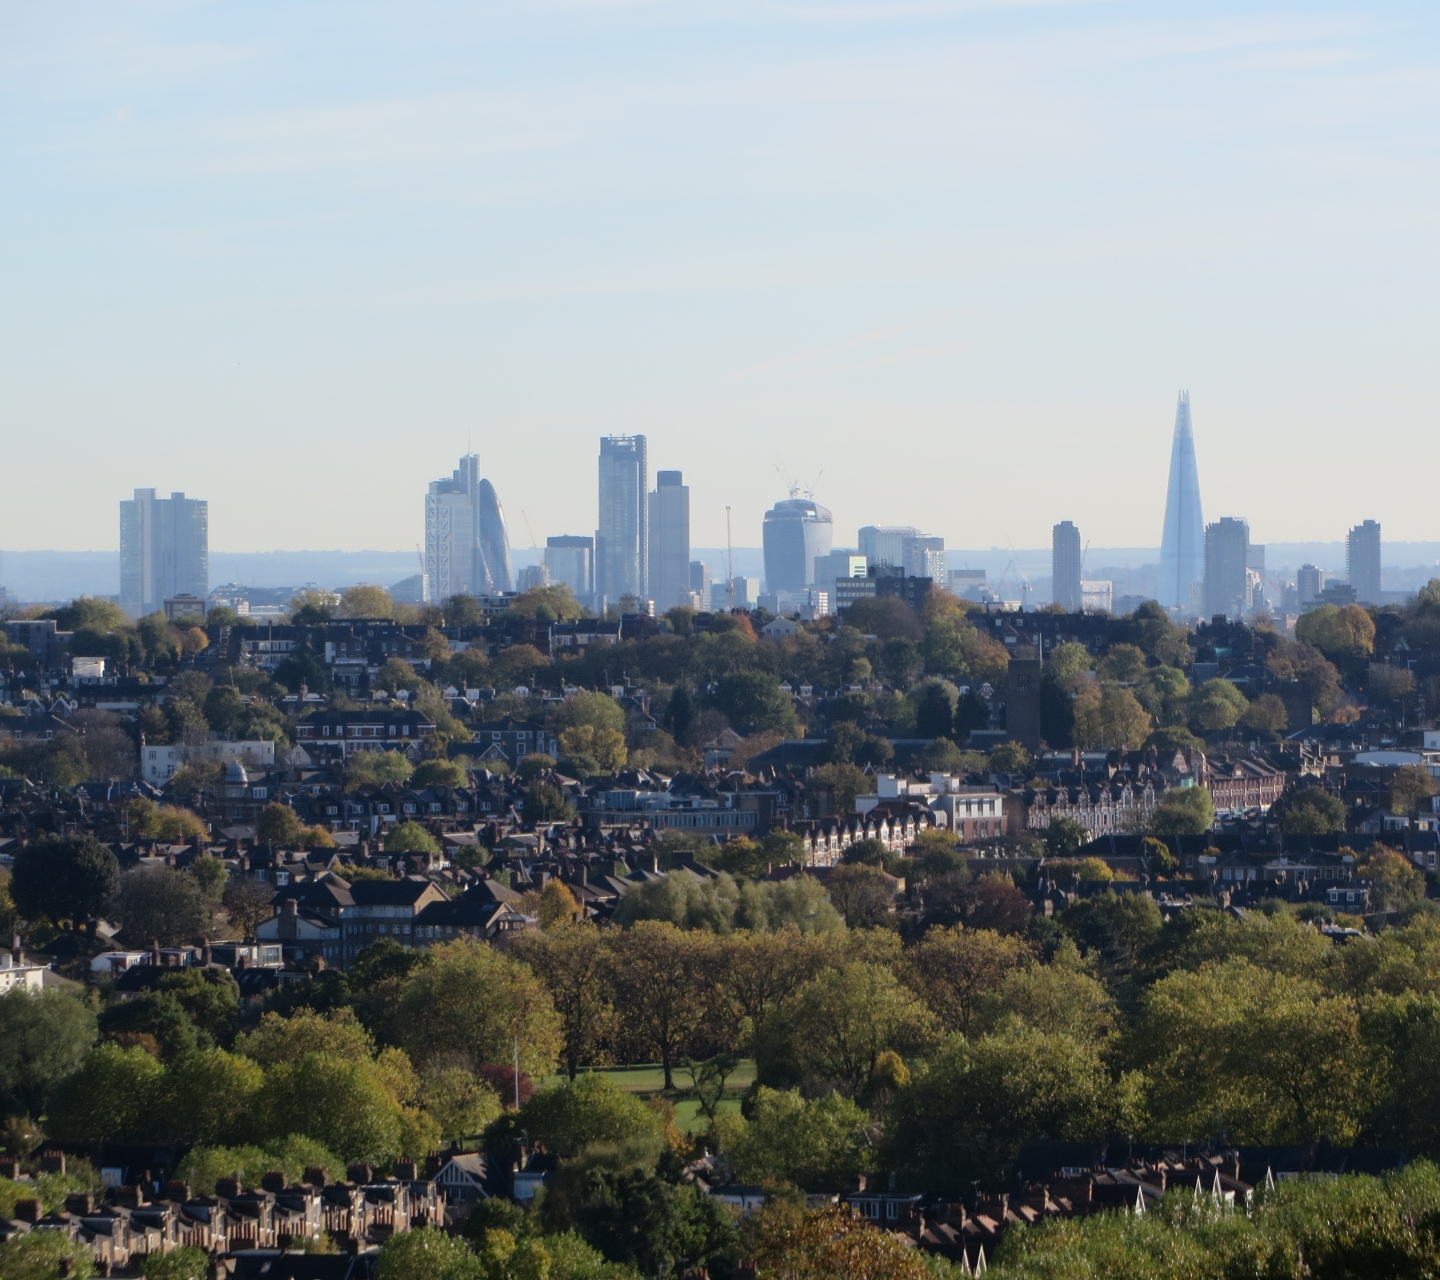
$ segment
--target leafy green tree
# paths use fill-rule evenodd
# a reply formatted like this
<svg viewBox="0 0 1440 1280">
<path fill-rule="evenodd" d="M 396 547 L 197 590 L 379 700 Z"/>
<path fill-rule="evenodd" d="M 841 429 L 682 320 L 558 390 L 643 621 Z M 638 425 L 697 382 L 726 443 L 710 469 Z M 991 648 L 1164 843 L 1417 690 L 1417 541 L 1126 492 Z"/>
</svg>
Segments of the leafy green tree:
<svg viewBox="0 0 1440 1280">
<path fill-rule="evenodd" d="M 833 866 L 824 884 L 833 908 L 841 915 L 849 929 L 884 927 L 894 912 L 894 882 L 887 879 L 884 872 L 878 867 L 858 863 Z"/>
<path fill-rule="evenodd" d="M 536 782 L 527 789 L 522 807 L 522 815 L 526 824 L 535 825 L 569 821 L 575 814 L 574 808 L 569 804 L 560 788 L 550 783 Z"/>
<path fill-rule="evenodd" d="M 850 1097 L 858 1094 L 868 1079 L 879 1055 L 888 1050 L 903 1054 L 922 1050 L 934 1040 L 937 1028 L 934 1017 L 885 965 L 854 962 L 821 973 L 772 1011 L 758 1035 L 757 1060 L 764 1080 L 816 1085 L 827 1085 Z"/>
<path fill-rule="evenodd" d="M 166 1253 L 156 1251 L 146 1255 L 143 1274 L 146 1280 L 208 1280 L 210 1273 L 210 1256 L 206 1251 L 197 1247 L 181 1245 Z"/>
<path fill-rule="evenodd" d="M 984 994 L 1000 986 L 1010 973 L 1025 969 L 1037 962 L 1033 947 L 1024 940 L 992 931 L 955 926 L 930 928 L 921 941 L 906 953 L 906 980 L 938 1020 L 942 1032 L 967 1032 Z"/>
<path fill-rule="evenodd" d="M 1172 666 L 1159 666 L 1146 671 L 1135 687 L 1135 695 L 1143 707 L 1162 725 L 1181 725 L 1187 720 L 1191 687 L 1183 672 Z"/>
<path fill-rule="evenodd" d="M 989 758 L 989 767 L 992 772 L 1028 776 L 1034 766 L 1030 752 L 1020 742 L 1008 741 L 995 747 L 991 752 Z"/>
<path fill-rule="evenodd" d="M 682 929 L 698 929 L 727 934 L 733 927 L 739 892 L 733 880 L 724 873 L 715 878 L 702 881 L 685 871 L 673 871 L 658 879 L 634 886 L 625 893 L 616 911 L 616 922 L 628 925 L 640 920 L 668 922 Z"/>
<path fill-rule="evenodd" d="M 52 1280 L 63 1275 L 75 1280 L 87 1280 L 95 1274 L 94 1257 L 90 1248 L 81 1240 L 73 1239 L 64 1231 L 28 1231 L 14 1235 L 0 1245 L 0 1274 L 7 1280 Z"/>
<path fill-rule="evenodd" d="M 645 1275 L 669 1274 L 684 1265 L 706 1268 L 727 1263 L 735 1251 L 736 1233 L 732 1221 L 719 1202 L 692 1185 L 676 1186 L 641 1168 L 622 1171 L 595 1169 L 589 1175 L 576 1215 L 576 1225 L 586 1239 L 612 1261 L 632 1266 Z"/>
<path fill-rule="evenodd" d="M 1074 819 L 1061 818 L 1052 820 L 1044 833 L 1044 841 L 1048 855 L 1053 858 L 1060 858 L 1069 856 L 1090 840 L 1090 832 Z"/>
<path fill-rule="evenodd" d="M 120 884 L 119 865 L 112 852 L 91 835 L 71 836 L 46 835 L 28 843 L 16 854 L 10 881 L 10 894 L 22 915 L 29 919 L 70 920 L 79 923 L 91 922 L 99 916 Z"/>
<path fill-rule="evenodd" d="M 229 734 L 245 709 L 244 699 L 239 689 L 231 685 L 216 685 L 205 694 L 203 705 L 203 714 L 210 728 L 222 734 Z"/>
<path fill-rule="evenodd" d="M 1286 803 L 1282 825 L 1286 834 L 1322 834 L 1345 831 L 1346 811 L 1342 800 L 1316 785 L 1299 790 Z"/>
<path fill-rule="evenodd" d="M 363 785 L 382 785 L 388 782 L 407 783 L 414 771 L 414 766 L 404 753 L 399 751 L 365 752 L 353 754 L 345 766 L 345 790 L 352 791 Z"/>
<path fill-rule="evenodd" d="M 250 1058 L 213 1048 L 173 1062 L 167 1070 L 163 1091 L 163 1117 L 169 1135 L 182 1141 L 208 1144 L 239 1142 L 256 1134 L 255 1111 L 264 1081 L 263 1069 Z"/>
<path fill-rule="evenodd" d="M 931 1187 L 954 1194 L 970 1191 L 973 1178 L 997 1185 L 1007 1178 L 1023 1142 L 1044 1137 L 1052 1141 L 1080 1140 L 1132 1126 L 1138 1113 L 1135 1080 L 1113 1081 L 1097 1049 L 1090 1043 L 1016 1024 L 971 1042 L 959 1035 L 950 1036 L 931 1058 L 928 1072 L 897 1097 L 891 1152 L 895 1162 Z"/>
<path fill-rule="evenodd" d="M 157 1052 L 164 1063 L 174 1062 L 209 1046 L 209 1036 L 203 1036 L 180 1002 L 171 994 L 149 990 L 131 1000 L 106 1008 L 100 1015 L 99 1026 L 104 1036 L 126 1044 L 138 1043 Z"/>
<path fill-rule="evenodd" d="M 753 1099 L 748 1120 L 730 1113 L 717 1123 L 716 1132 L 721 1144 L 721 1154 L 728 1160 L 738 1180 L 755 1184 L 771 1181 L 787 1182 L 810 1191 L 842 1191 L 853 1185 L 856 1174 L 875 1172 L 875 1157 L 866 1132 L 871 1117 L 851 1100 L 834 1093 L 809 1101 L 796 1090 L 778 1091 L 761 1086 Z"/>
<path fill-rule="evenodd" d="M 708 989 L 719 956 L 707 932 L 681 930 L 670 922 L 639 920 L 611 941 L 611 968 L 618 1030 L 621 1040 L 646 1055 L 653 1053 L 661 1062 L 666 1090 L 674 1090 L 674 1066 L 690 1053 L 709 1011 Z"/>
<path fill-rule="evenodd" d="M 1297 621 L 1294 631 L 1298 642 L 1312 646 L 1340 668 L 1350 670 L 1368 661 L 1374 649 L 1375 625 L 1368 612 L 1359 605 L 1323 605 L 1302 615 Z"/>
<path fill-rule="evenodd" d="M 345 1008 L 323 1015 L 305 1007 L 288 1018 L 270 1010 L 264 1014 L 255 1030 L 240 1035 L 235 1042 L 235 1051 L 257 1062 L 267 1069 L 278 1065 L 296 1063 L 310 1054 L 346 1059 L 370 1059 L 375 1049 L 373 1038 L 357 1019 L 353 1009 Z"/>
<path fill-rule="evenodd" d="M 1147 859 L 1152 873 L 1159 876 L 1173 876 L 1180 868 L 1179 860 L 1164 841 L 1147 835 L 1142 841 L 1142 857 Z"/>
<path fill-rule="evenodd" d="M 1132 684 L 1138 682 L 1147 672 L 1145 653 L 1137 646 L 1124 643 L 1119 643 L 1110 646 L 1097 668 L 1097 674 L 1102 681 Z"/>
<path fill-rule="evenodd" d="M 916 736 L 924 738 L 948 738 L 953 731 L 955 709 L 959 700 L 959 691 L 952 683 L 942 680 L 928 680 L 917 689 L 911 692 L 910 697 L 915 706 L 916 725 L 915 730 Z"/>
<path fill-rule="evenodd" d="M 753 726 L 756 730 L 776 732 L 788 737 L 795 734 L 797 723 L 793 703 L 780 687 L 778 677 L 758 669 L 732 671 L 720 677 L 708 698 L 710 704 L 727 716 L 732 725 Z"/>
<path fill-rule="evenodd" d="M 1242 1143 L 1306 1143 L 1325 1133 L 1338 1142 L 1348 1141 L 1364 1119 L 1367 1055 L 1353 1001 L 1330 993 L 1316 980 L 1268 971 L 1240 958 L 1166 976 L 1146 991 L 1135 1035 L 1135 1054 L 1149 1081 L 1148 1105 L 1156 1137 L 1167 1141 L 1223 1133 L 1228 1141 Z"/>
<path fill-rule="evenodd" d="M 1062 923 L 1087 955 L 1093 955 L 1109 969 L 1123 971 L 1130 969 L 1149 946 L 1157 940 L 1163 926 L 1163 919 L 1153 899 L 1147 895 L 1130 893 L 1116 894 L 1108 889 L 1104 894 L 1075 901 L 1062 915 Z"/>
<path fill-rule="evenodd" d="M 1077 1042 L 1104 1042 L 1118 1027 L 1118 1010 L 1106 987 L 1077 963 L 1060 963 L 1058 957 L 1055 963 L 1012 970 L 997 987 L 980 996 L 974 1027 L 981 1034 L 1014 1025 L 1024 1025 L 1051 1035 L 1064 1035 Z M 1071 945 L 1070 952 L 1076 962 L 1080 957 Z"/>
<path fill-rule="evenodd" d="M 417 822 L 408 820 L 396 824 L 386 833 L 385 842 L 386 853 L 422 853 L 434 856 L 440 853 L 440 845 L 424 826 Z"/>
<path fill-rule="evenodd" d="M 425 1227 L 391 1235 L 382 1247 L 377 1269 L 378 1280 L 496 1280 L 495 1276 L 463 1241 L 436 1228 Z"/>
<path fill-rule="evenodd" d="M 555 732 L 584 725 L 597 729 L 608 729 L 623 733 L 625 728 L 625 712 L 616 700 L 607 694 L 593 691 L 581 690 L 554 707 L 549 714 L 550 728 Z"/>
<path fill-rule="evenodd" d="M 601 771 L 614 771 L 624 766 L 628 758 L 624 735 L 621 731 L 607 728 L 598 728 L 587 724 L 565 728 L 560 731 L 558 742 L 562 757 L 568 760 L 582 759 L 593 760 Z"/>
<path fill-rule="evenodd" d="M 287 805 L 271 801 L 262 811 L 257 823 L 257 837 L 261 842 L 273 847 L 288 848 L 297 848 L 302 839 L 304 828 L 297 814 Z"/>
<path fill-rule="evenodd" d="M 47 1128 L 51 1136 L 62 1141 L 133 1140 L 146 1138 L 164 1120 L 156 1114 L 155 1102 L 163 1086 L 164 1067 L 141 1047 L 122 1048 L 114 1044 L 101 1044 L 89 1053 L 78 1069 L 57 1087 L 48 1111 Z"/>
<path fill-rule="evenodd" d="M 160 991 L 175 998 L 198 1027 L 217 1039 L 227 1039 L 239 1012 L 240 992 L 238 984 L 228 970 L 215 966 L 182 970 L 165 975 L 160 982 Z"/>
<path fill-rule="evenodd" d="M 401 1109 L 373 1061 L 308 1054 L 296 1062 L 279 1064 L 267 1070 L 254 1112 L 264 1137 L 279 1138 L 292 1133 L 305 1133 L 332 1150 L 343 1159 L 375 1162 L 404 1153 L 405 1125 Z"/>
<path fill-rule="evenodd" d="M 228 879 L 228 872 L 223 861 L 207 853 L 202 853 L 193 859 L 188 869 L 189 874 L 193 877 L 204 895 L 214 903 L 222 899 Z"/>
<path fill-rule="evenodd" d="M 1252 701 L 1241 717 L 1241 722 L 1251 729 L 1264 732 L 1277 732 L 1288 728 L 1288 713 L 1284 703 L 1276 694 L 1266 693 Z"/>
<path fill-rule="evenodd" d="M 797 929 L 805 933 L 836 933 L 845 931 L 845 921 L 829 899 L 824 887 L 810 875 L 797 875 L 782 881 L 750 881 L 741 886 L 735 912 L 735 924 L 738 929 L 760 931 Z"/>
<path fill-rule="evenodd" d="M 575 1157 L 593 1144 L 621 1145 L 637 1142 L 657 1155 L 663 1143 L 664 1125 L 663 1117 L 635 1094 L 622 1089 L 606 1074 L 587 1073 L 570 1082 L 537 1091 L 520 1110 L 517 1119 L 520 1127 L 562 1157 Z"/>
<path fill-rule="evenodd" d="M 448 1067 L 434 1071 L 424 1078 L 422 1095 L 425 1109 L 439 1124 L 442 1139 L 459 1140 L 482 1133 L 498 1116 L 502 1108 L 500 1099 L 490 1084 L 461 1067 Z"/>
<path fill-rule="evenodd" d="M 422 762 L 408 780 L 411 786 L 417 788 L 424 788 L 441 786 L 460 789 L 468 784 L 469 779 L 467 770 L 456 761 L 441 759 L 433 759 Z"/>
<path fill-rule="evenodd" d="M 52 1089 L 78 1067 L 97 1038 L 96 1017 L 87 1005 L 65 992 L 50 990 L 35 994 L 17 987 L 0 997 L 0 1107 L 37 1116 L 44 1115 Z"/>
<path fill-rule="evenodd" d="M 563 1064 L 569 1080 L 575 1080 L 580 1067 L 592 1061 L 614 1015 L 607 974 L 609 953 L 604 934 L 591 922 L 582 920 L 541 931 L 523 932 L 512 950 L 518 959 L 529 965 L 545 985 L 561 1023 Z"/>
<path fill-rule="evenodd" d="M 514 1042 L 518 1037 L 521 1068 L 533 1077 L 552 1072 L 561 1044 L 561 1025 L 545 987 L 525 965 L 467 937 L 431 948 L 430 963 L 410 974 L 395 1006 L 398 1041 L 423 1072 L 440 1061 L 474 1067 L 511 1061 Z"/>
<path fill-rule="evenodd" d="M 158 866 L 133 870 L 124 876 L 114 900 L 114 911 L 118 915 L 126 939 L 136 946 L 143 946 L 157 939 L 163 947 L 194 942 L 209 931 L 213 906 L 192 877 L 170 868 Z"/>
<path fill-rule="evenodd" d="M 359 585 L 346 588 L 341 594 L 338 615 L 343 618 L 368 619 L 391 618 L 394 613 L 394 603 L 388 591 L 376 585 Z"/>
<path fill-rule="evenodd" d="M 1202 786 L 1170 788 L 1165 794 L 1152 819 L 1152 830 L 1159 836 L 1194 834 L 1201 834 L 1210 829 L 1215 819 L 1214 802 L 1209 792 Z"/>
<path fill-rule="evenodd" d="M 1227 680 L 1216 678 L 1207 681 L 1194 692 L 1191 699 L 1190 716 L 1191 727 L 1200 733 L 1229 729 L 1248 711 L 1249 704 L 1243 693 L 1233 684 Z"/>
</svg>

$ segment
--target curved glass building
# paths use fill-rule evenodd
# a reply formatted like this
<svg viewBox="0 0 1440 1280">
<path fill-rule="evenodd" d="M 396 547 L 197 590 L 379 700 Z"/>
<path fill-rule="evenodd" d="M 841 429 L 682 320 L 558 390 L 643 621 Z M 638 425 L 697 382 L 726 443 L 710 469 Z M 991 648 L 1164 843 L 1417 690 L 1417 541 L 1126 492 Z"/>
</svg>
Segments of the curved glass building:
<svg viewBox="0 0 1440 1280">
<path fill-rule="evenodd" d="M 803 590 L 814 581 L 815 559 L 830 554 L 833 541 L 833 519 L 830 510 L 808 498 L 792 497 L 779 502 L 764 515 L 763 548 L 767 591 L 773 593 Z"/>
<path fill-rule="evenodd" d="M 491 592 L 510 592 L 513 588 L 507 533 L 502 510 L 493 484 L 487 479 L 480 479 L 476 491 L 478 554 L 482 561 Z"/>
</svg>

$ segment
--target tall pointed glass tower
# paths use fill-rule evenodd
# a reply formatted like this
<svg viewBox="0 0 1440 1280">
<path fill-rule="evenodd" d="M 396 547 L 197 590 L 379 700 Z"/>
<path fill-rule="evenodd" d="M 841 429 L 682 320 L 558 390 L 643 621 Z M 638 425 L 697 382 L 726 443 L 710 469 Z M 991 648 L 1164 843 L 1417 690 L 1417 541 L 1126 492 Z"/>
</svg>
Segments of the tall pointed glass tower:
<svg viewBox="0 0 1440 1280">
<path fill-rule="evenodd" d="M 1192 585 L 1204 581 L 1204 527 L 1189 403 L 1188 391 L 1182 391 L 1179 397 L 1174 431 L 1159 569 L 1158 600 L 1163 607 L 1187 610 L 1191 607 Z"/>
</svg>

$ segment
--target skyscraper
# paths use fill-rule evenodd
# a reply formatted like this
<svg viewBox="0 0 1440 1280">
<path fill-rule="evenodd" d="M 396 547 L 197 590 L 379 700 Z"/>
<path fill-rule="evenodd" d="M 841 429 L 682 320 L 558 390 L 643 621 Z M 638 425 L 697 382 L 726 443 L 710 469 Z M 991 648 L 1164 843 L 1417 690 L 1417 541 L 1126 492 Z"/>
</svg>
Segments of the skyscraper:
<svg viewBox="0 0 1440 1280">
<path fill-rule="evenodd" d="M 1347 580 L 1355 590 L 1357 602 L 1364 604 L 1377 604 L 1381 602 L 1381 525 L 1373 520 L 1367 520 L 1349 531 L 1347 538 Z"/>
<path fill-rule="evenodd" d="M 830 554 L 833 538 L 833 519 L 831 511 L 808 498 L 797 497 L 792 489 L 792 497 L 778 502 L 764 515 L 763 542 L 766 588 L 769 593 L 800 592 L 815 580 L 815 560 Z"/>
<path fill-rule="evenodd" d="M 623 596 L 648 598 L 649 525 L 647 493 L 648 483 L 647 443 L 644 435 L 602 437 L 599 459 L 599 517 L 595 540 L 596 604 L 617 605 Z"/>
<path fill-rule="evenodd" d="M 1205 527 L 1204 586 L 1205 613 L 1207 618 L 1222 615 L 1235 619 L 1242 618 L 1249 608 L 1250 594 L 1247 572 L 1249 547 L 1248 524 L 1244 519 L 1226 517 Z"/>
<path fill-rule="evenodd" d="M 649 593 L 659 612 L 690 603 L 690 532 L 689 491 L 679 471 L 656 471 L 657 488 L 649 494 Z"/>
<path fill-rule="evenodd" d="M 157 499 L 155 489 L 135 489 L 133 499 L 120 501 L 120 605 L 130 616 L 139 617 L 162 610 L 164 599 L 186 594 L 204 599 L 208 594 L 208 503 L 204 500 L 186 499 L 182 491 L 173 493 L 169 499 Z"/>
<path fill-rule="evenodd" d="M 543 560 L 548 569 L 551 583 L 565 583 L 579 602 L 588 604 L 594 592 L 593 563 L 594 542 L 592 537 L 564 535 L 548 537 Z"/>
<path fill-rule="evenodd" d="M 904 567 L 905 540 L 918 538 L 922 535 L 918 529 L 906 526 L 868 526 L 860 529 L 858 537 L 859 553 L 865 556 L 869 565 L 886 565 Z"/>
<path fill-rule="evenodd" d="M 1190 609 L 1193 585 L 1204 580 L 1206 559 L 1205 536 L 1188 394 L 1181 391 L 1176 414 L 1160 560 L 1158 591 L 1159 604 L 1167 608 Z"/>
<path fill-rule="evenodd" d="M 1081 583 L 1081 546 L 1079 529 L 1067 519 L 1052 528 L 1052 601 L 1070 612 L 1079 612 L 1083 606 L 1083 591 Z"/>
<path fill-rule="evenodd" d="M 425 499 L 425 565 L 431 599 L 443 600 L 457 594 L 483 594 L 513 590 L 507 532 L 496 492 L 490 481 L 479 476 L 479 455 L 470 454 L 463 457 L 449 479 L 432 482 Z"/>
<path fill-rule="evenodd" d="M 907 575 L 913 577 L 927 577 L 943 588 L 948 583 L 948 564 L 943 536 L 913 536 L 902 539 L 902 564 Z"/>
<path fill-rule="evenodd" d="M 1321 600 L 1326 578 L 1324 571 L 1309 563 L 1301 565 L 1296 575 L 1297 603 L 1302 607 L 1316 603 Z"/>
</svg>

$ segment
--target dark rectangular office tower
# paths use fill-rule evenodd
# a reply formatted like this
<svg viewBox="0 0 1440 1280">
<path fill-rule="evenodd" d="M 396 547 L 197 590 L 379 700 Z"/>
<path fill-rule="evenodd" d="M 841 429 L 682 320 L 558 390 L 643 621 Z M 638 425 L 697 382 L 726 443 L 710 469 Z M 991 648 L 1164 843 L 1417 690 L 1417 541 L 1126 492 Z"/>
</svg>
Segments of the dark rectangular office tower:
<svg viewBox="0 0 1440 1280">
<path fill-rule="evenodd" d="M 208 594 L 208 503 L 204 500 L 186 499 L 183 492 L 172 493 L 170 499 L 157 499 L 155 489 L 136 489 L 134 499 L 120 502 L 120 605 L 133 618 L 161 611 L 165 599 L 185 594 L 204 599 Z"/>
<path fill-rule="evenodd" d="M 1357 602 L 1364 604 L 1377 604 L 1381 602 L 1381 527 L 1378 521 L 1368 520 L 1350 530 L 1347 539 L 1347 580 L 1354 589 Z"/>
<path fill-rule="evenodd" d="M 1068 612 L 1080 612 L 1083 606 L 1083 592 L 1081 582 L 1081 546 L 1079 529 L 1068 519 L 1052 527 L 1052 601 L 1060 605 Z"/>
<path fill-rule="evenodd" d="M 690 600 L 690 526 L 689 493 L 680 471 L 656 471 L 657 488 L 649 494 L 649 596 L 654 599 L 658 613 L 680 605 L 688 605 Z"/>
<path fill-rule="evenodd" d="M 1208 618 L 1223 615 L 1232 619 L 1243 619 L 1250 605 L 1247 573 L 1249 554 L 1248 523 L 1244 519 L 1227 517 L 1206 526 L 1204 552 L 1205 561 L 1204 578 L 1205 613 Z"/>
<path fill-rule="evenodd" d="M 644 435 L 602 437 L 599 461 L 599 512 L 595 552 L 596 591 L 597 605 L 618 605 L 622 597 L 630 596 L 642 601 L 648 598 L 648 573 L 649 545 L 647 441 Z"/>
</svg>

